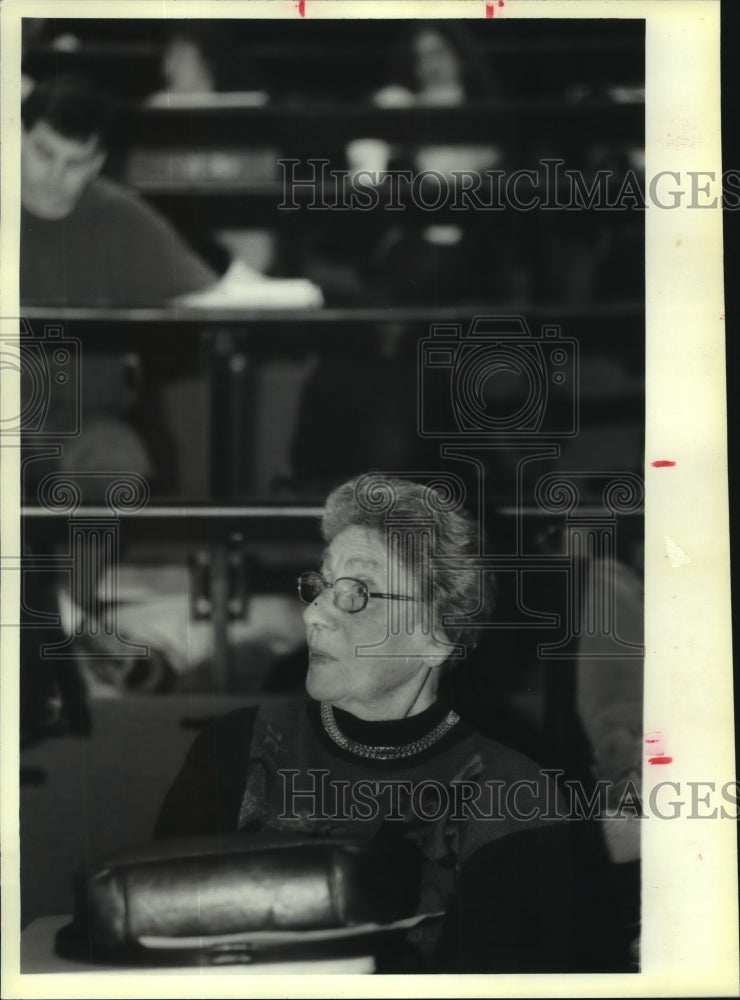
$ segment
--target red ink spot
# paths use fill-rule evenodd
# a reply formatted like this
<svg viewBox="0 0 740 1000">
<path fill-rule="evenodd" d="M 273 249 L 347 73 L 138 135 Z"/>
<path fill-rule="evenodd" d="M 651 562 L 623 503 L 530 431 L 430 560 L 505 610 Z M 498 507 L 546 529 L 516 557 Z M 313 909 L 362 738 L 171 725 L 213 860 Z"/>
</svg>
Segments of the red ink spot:
<svg viewBox="0 0 740 1000">
<path fill-rule="evenodd" d="M 700 854 L 698 854 L 698 859 L 701 861 L 703 861 L 702 855 Z"/>
<path fill-rule="evenodd" d="M 652 751 L 653 756 L 648 757 L 648 763 L 651 765 L 662 765 L 671 763 L 674 759 L 665 753 L 664 746 L 664 736 L 662 732 L 654 730 L 643 736 L 645 744 L 654 745 Z"/>
<path fill-rule="evenodd" d="M 298 3 L 296 4 L 298 12 L 300 17 L 305 17 L 305 0 L 298 0 Z"/>
<path fill-rule="evenodd" d="M 490 18 L 494 17 L 495 9 L 496 5 L 492 2 L 486 2 L 486 17 Z M 504 0 L 497 0 L 497 5 L 500 9 L 504 6 Z"/>
<path fill-rule="evenodd" d="M 676 464 L 676 462 L 671 460 L 656 460 L 651 463 L 653 467 L 659 468 L 668 467 L 674 467 Z"/>
</svg>

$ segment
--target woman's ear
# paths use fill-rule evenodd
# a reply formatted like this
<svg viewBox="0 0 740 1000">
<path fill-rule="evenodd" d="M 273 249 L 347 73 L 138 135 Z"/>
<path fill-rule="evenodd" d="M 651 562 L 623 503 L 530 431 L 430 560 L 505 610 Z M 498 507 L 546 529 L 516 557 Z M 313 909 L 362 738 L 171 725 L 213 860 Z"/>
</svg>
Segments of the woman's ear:
<svg viewBox="0 0 740 1000">
<path fill-rule="evenodd" d="M 424 665 L 439 670 L 455 648 L 443 634 L 440 638 L 433 632 L 425 636 L 424 648 L 421 654 Z"/>
</svg>

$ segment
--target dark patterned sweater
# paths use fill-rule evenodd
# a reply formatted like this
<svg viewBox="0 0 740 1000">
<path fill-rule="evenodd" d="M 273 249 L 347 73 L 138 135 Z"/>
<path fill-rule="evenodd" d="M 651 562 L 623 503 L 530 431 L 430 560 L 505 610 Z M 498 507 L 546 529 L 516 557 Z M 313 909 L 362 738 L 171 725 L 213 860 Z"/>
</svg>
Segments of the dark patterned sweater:
<svg viewBox="0 0 740 1000">
<path fill-rule="evenodd" d="M 568 825 L 559 815 L 555 790 L 532 760 L 478 733 L 462 719 L 428 747 L 424 738 L 447 717 L 447 707 L 438 701 L 423 713 L 401 720 L 370 723 L 338 709 L 332 710 L 340 733 L 366 748 L 397 748 L 421 740 L 418 751 L 403 759 L 375 759 L 335 743 L 322 722 L 320 706 L 312 701 L 238 710 L 218 719 L 197 737 L 164 802 L 155 828 L 156 837 L 271 830 L 325 837 L 400 837 L 419 846 L 423 859 L 419 913 L 442 913 L 441 918 L 424 923 L 408 935 L 414 958 L 410 971 L 471 972 L 550 972 L 570 969 L 572 874 Z"/>
</svg>

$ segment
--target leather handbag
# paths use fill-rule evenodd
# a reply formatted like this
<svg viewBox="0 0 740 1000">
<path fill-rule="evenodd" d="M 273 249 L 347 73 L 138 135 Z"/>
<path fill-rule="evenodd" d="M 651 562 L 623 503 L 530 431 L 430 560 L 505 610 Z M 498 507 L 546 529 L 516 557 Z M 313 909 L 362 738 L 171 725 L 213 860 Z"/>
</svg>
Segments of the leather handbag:
<svg viewBox="0 0 740 1000">
<path fill-rule="evenodd" d="M 364 841 L 266 836 L 254 833 L 162 840 L 123 850 L 104 858 L 78 879 L 75 918 L 57 937 L 57 952 L 90 961 L 131 960 L 153 964 L 206 964 L 367 953 L 368 939 L 412 926 L 418 898 L 420 861 L 416 848 L 402 841 Z"/>
</svg>

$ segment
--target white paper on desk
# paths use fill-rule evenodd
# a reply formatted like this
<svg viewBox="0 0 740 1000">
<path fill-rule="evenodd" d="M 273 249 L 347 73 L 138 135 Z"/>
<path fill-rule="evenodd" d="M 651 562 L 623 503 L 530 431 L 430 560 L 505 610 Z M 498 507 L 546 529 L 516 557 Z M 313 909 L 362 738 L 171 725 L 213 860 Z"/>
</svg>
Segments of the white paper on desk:
<svg viewBox="0 0 740 1000">
<path fill-rule="evenodd" d="M 349 927 L 291 931 L 249 931 L 210 936 L 174 937 L 143 936 L 137 939 L 142 946 L 155 949 L 188 948 L 201 947 L 205 944 L 210 945 L 237 943 L 252 943 L 256 945 L 305 943 L 315 941 L 329 941 L 385 932 L 410 929 L 425 921 L 444 917 L 443 911 L 417 915 L 387 924 L 370 923 L 354 925 Z"/>
<path fill-rule="evenodd" d="M 186 566 L 124 565 L 117 567 L 116 594 L 118 603 L 117 622 L 121 635 L 153 647 L 164 655 L 176 675 L 186 674 L 208 661 L 214 654 L 213 626 L 210 621 L 193 619 L 191 607 L 191 582 Z M 253 594 L 249 596 L 247 618 L 234 620 L 229 627 L 230 637 L 236 648 L 249 646 L 258 647 L 270 658 L 295 652 L 305 643 L 305 631 L 299 602 L 295 596 L 276 594 Z M 71 636 L 82 619 L 82 610 L 74 604 L 68 591 L 64 590 L 58 596 L 60 613 L 66 634 Z M 88 683 L 94 683 L 96 691 L 100 693 L 101 672 L 88 665 Z M 112 578 L 107 575 L 101 582 L 99 596 L 111 593 Z M 114 671 L 104 671 L 105 685 L 118 675 Z"/>
<path fill-rule="evenodd" d="M 300 278 L 291 279 L 275 278 L 266 278 L 240 260 L 234 260 L 217 284 L 207 290 L 182 297 L 177 300 L 178 304 L 200 308 L 205 307 L 271 309 L 297 309 L 316 308 L 323 305 L 323 296 L 320 288 L 308 279 Z"/>
<path fill-rule="evenodd" d="M 268 93 L 264 91 L 235 91 L 211 93 L 177 93 L 169 91 L 163 91 L 150 95 L 143 103 L 148 107 L 185 108 L 259 107 L 267 103 L 269 99 Z"/>
</svg>

